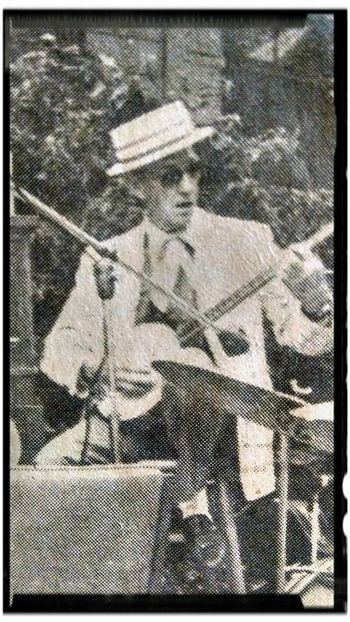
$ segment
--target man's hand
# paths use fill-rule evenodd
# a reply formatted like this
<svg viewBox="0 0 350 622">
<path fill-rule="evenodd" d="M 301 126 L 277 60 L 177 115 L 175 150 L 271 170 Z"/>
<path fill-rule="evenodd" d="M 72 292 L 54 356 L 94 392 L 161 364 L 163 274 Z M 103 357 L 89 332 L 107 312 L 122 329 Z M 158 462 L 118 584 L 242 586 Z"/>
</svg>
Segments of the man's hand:
<svg viewBox="0 0 350 622">
<path fill-rule="evenodd" d="M 112 388 L 107 375 L 103 370 L 99 372 L 87 363 L 83 363 L 80 369 L 77 386 L 79 393 L 87 393 L 97 401 L 105 399 L 111 391 L 115 391 L 130 399 L 139 399 L 153 389 L 155 383 L 155 379 L 151 371 L 127 370 L 116 370 Z"/>
<path fill-rule="evenodd" d="M 90 394 L 94 386 L 97 382 L 97 373 L 98 369 L 89 364 L 85 362 L 81 365 L 78 375 L 77 382 L 77 391 L 80 396 L 86 396 Z"/>
<path fill-rule="evenodd" d="M 96 282 L 98 293 L 102 300 L 107 300 L 112 298 L 114 294 L 115 288 L 115 282 L 117 281 L 116 268 L 116 262 L 110 258 L 104 257 L 98 262 L 94 263 L 94 274 Z"/>
<path fill-rule="evenodd" d="M 282 280 L 290 290 L 301 302 L 303 312 L 313 320 L 318 321 L 331 314 L 333 306 L 333 299 L 331 290 L 327 281 L 327 273 L 318 259 L 313 254 L 309 253 L 303 256 L 298 253 L 293 256 L 292 260 L 284 271 L 282 276 Z"/>
<path fill-rule="evenodd" d="M 151 371 L 147 372 L 140 372 L 133 370 L 126 370 L 123 372 L 119 371 L 114 380 L 114 389 L 124 397 L 131 399 L 138 399 L 143 397 L 154 388 L 154 378 Z"/>
</svg>

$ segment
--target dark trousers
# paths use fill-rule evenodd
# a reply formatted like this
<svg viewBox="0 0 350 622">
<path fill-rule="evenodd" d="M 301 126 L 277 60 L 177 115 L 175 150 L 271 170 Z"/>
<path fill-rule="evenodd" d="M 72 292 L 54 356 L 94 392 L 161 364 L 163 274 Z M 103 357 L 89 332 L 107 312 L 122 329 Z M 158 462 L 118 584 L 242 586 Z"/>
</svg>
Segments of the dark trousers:
<svg viewBox="0 0 350 622">
<path fill-rule="evenodd" d="M 176 488 L 177 502 L 189 500 L 206 485 L 207 480 L 224 478 L 239 486 L 238 451 L 236 425 L 236 418 L 225 414 L 212 413 L 197 399 L 181 393 L 177 388 L 168 385 L 165 389 L 162 401 L 146 414 L 136 419 L 121 422 L 120 429 L 122 437 L 123 462 L 137 462 L 143 460 L 160 460 L 173 459 L 177 460 L 177 484 Z"/>
</svg>

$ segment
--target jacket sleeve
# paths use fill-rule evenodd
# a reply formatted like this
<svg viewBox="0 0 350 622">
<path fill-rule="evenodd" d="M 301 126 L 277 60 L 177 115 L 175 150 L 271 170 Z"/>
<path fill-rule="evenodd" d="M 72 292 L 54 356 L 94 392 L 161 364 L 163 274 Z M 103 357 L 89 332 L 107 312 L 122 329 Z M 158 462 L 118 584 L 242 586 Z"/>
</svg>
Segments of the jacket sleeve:
<svg viewBox="0 0 350 622">
<path fill-rule="evenodd" d="M 81 364 L 85 362 L 96 368 L 101 364 L 103 353 L 103 325 L 102 302 L 98 295 L 93 270 L 93 263 L 89 255 L 83 254 L 76 276 L 75 285 L 68 298 L 52 330 L 46 339 L 43 355 L 40 366 L 42 371 L 55 382 L 65 387 L 71 395 L 77 395 L 77 380 Z"/>
<path fill-rule="evenodd" d="M 312 321 L 303 313 L 300 301 L 295 297 L 284 283 L 280 277 L 276 277 L 261 291 L 260 296 L 263 310 L 272 324 L 277 341 L 282 346 L 288 346 L 305 355 L 314 356 L 330 351 L 333 346 L 333 327 L 324 321 L 316 322 Z M 268 245 L 272 263 L 275 259 L 280 249 L 274 244 L 272 231 L 268 227 Z"/>
</svg>

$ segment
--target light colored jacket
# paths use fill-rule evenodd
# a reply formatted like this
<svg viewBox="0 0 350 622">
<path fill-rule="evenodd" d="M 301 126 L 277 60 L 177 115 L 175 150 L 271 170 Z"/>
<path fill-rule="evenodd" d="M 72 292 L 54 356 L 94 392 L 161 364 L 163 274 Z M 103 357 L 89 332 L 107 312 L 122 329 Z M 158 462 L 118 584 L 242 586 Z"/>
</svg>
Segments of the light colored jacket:
<svg viewBox="0 0 350 622">
<path fill-rule="evenodd" d="M 217 216 L 196 208 L 185 238 L 196 248 L 192 271 L 192 279 L 196 286 L 199 309 L 204 312 L 252 278 L 275 260 L 279 249 L 275 246 L 270 228 L 262 224 Z M 263 324 L 263 310 L 272 322 L 278 343 L 292 347 L 305 354 L 316 354 L 324 350 L 324 328 L 304 317 L 299 304 L 279 278 L 275 280 L 216 322 L 219 327 L 231 330 L 243 329 L 251 345 L 248 353 L 233 357 L 222 355 L 219 369 L 224 374 L 268 389 L 272 387 L 265 355 Z M 55 325 L 46 340 L 41 369 L 49 377 L 75 394 L 77 377 L 82 363 L 87 362 L 96 367 L 101 363 L 103 355 L 103 307 L 97 291 L 90 258 L 84 253 L 76 277 L 76 283 Z M 173 359 L 192 364 L 208 366 L 203 359 L 204 354 L 185 349 L 179 355 L 176 338 L 167 327 L 152 325 L 135 326 L 135 312 L 140 293 L 140 280 L 120 267 L 119 278 L 114 297 L 108 304 L 110 339 L 115 367 L 148 369 L 153 359 Z M 274 475 L 272 445 L 273 431 L 238 417 L 239 456 L 243 488 L 247 499 L 254 499 L 274 491 Z M 143 242 L 146 229 L 152 235 L 145 219 L 141 224 L 121 236 L 107 240 L 106 247 L 118 251 L 120 259 L 139 271 L 143 270 L 144 254 Z M 143 401 L 141 410 L 144 414 L 162 397 L 162 384 L 160 380 Z M 141 413 L 130 400 L 119 398 L 118 410 L 122 419 L 131 418 Z"/>
</svg>

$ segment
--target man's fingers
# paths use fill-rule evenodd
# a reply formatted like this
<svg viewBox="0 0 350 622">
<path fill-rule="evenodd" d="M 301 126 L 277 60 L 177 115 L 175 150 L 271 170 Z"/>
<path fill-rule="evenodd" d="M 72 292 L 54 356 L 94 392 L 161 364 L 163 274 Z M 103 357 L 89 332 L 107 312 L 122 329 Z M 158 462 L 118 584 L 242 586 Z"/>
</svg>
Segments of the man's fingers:
<svg viewBox="0 0 350 622">
<path fill-rule="evenodd" d="M 116 271 L 116 264 L 111 260 L 107 258 L 102 258 L 99 262 L 94 264 L 94 273 L 96 281 L 98 291 L 99 295 L 102 299 L 109 299 L 113 297 L 114 291 L 114 287 L 115 283 L 118 279 Z"/>
<path fill-rule="evenodd" d="M 300 299 L 300 296 L 303 296 L 308 285 L 309 277 L 304 274 L 302 266 L 298 264 L 291 264 L 287 268 L 282 275 L 282 281 L 295 296 Z"/>
<path fill-rule="evenodd" d="M 154 386 L 154 382 L 132 382 L 125 380 L 117 380 L 114 387 L 116 391 L 120 392 L 123 395 L 130 398 L 139 398 L 147 394 Z"/>
<path fill-rule="evenodd" d="M 96 278 L 102 279 L 105 278 L 112 278 L 116 280 L 117 278 L 116 263 L 106 258 L 102 258 L 100 261 L 94 264 L 94 270 Z"/>
</svg>

